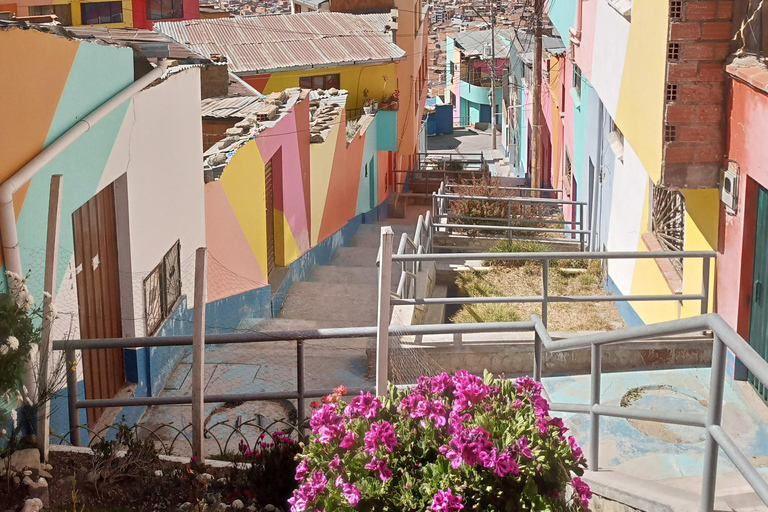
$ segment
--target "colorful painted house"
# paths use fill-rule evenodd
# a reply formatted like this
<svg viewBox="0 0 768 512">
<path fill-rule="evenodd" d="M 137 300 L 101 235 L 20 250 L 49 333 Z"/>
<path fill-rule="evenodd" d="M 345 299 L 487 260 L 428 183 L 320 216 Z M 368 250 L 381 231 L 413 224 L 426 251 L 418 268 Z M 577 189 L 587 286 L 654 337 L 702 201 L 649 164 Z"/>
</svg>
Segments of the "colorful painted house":
<svg viewBox="0 0 768 512">
<path fill-rule="evenodd" d="M 63 26 L 79 26 L 83 25 L 113 27 L 128 27 L 152 29 L 153 24 L 159 21 L 193 19 L 200 19 L 200 10 L 198 2 L 193 0 L 119 0 L 99 1 L 77 0 L 17 0 L 14 4 L 10 4 L 0 10 L 12 9 L 20 17 L 55 14 Z"/>
<path fill-rule="evenodd" d="M 567 49 L 567 55 L 556 60 L 545 52 L 542 70 L 550 69 L 542 88 L 542 124 L 546 126 L 544 146 L 544 183 L 563 190 L 566 197 L 589 201 L 584 223 L 591 230 L 593 250 L 709 250 L 717 248 L 718 174 L 723 162 L 724 59 L 728 52 L 731 13 L 727 2 L 615 2 L 611 0 L 579 1 L 570 3 L 548 2 L 548 16 Z M 617 294 L 698 293 L 702 290 L 702 261 L 692 259 L 683 261 L 655 260 L 609 262 L 605 285 Z M 699 314 L 700 304 L 692 300 L 678 303 L 631 302 L 621 306 L 622 315 L 630 326 Z M 527 137 L 531 111 L 524 109 L 526 118 L 518 125 L 521 141 Z M 528 169 L 528 156 L 521 150 L 517 169 Z M 531 79 L 523 77 L 523 87 L 530 88 Z"/>
<path fill-rule="evenodd" d="M 506 32 L 496 31 L 495 42 L 494 69 L 490 66 L 491 30 L 480 31 L 466 32 L 446 36 L 445 46 L 446 58 L 446 85 L 444 102 L 454 105 L 454 125 L 459 126 L 473 126 L 478 123 L 490 123 L 493 110 L 497 115 L 502 112 L 504 103 L 504 89 L 501 84 L 505 81 L 511 38 Z M 491 107 L 491 85 L 494 75 L 496 80 L 496 100 L 494 108 Z M 497 116 L 497 123 L 502 119 Z"/>
</svg>

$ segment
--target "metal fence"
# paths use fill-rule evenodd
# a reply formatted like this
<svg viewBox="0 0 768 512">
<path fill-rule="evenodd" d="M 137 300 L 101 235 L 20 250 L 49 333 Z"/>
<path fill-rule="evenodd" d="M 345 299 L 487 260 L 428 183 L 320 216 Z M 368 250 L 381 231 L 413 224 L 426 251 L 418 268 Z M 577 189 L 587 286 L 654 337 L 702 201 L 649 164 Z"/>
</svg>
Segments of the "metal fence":
<svg viewBox="0 0 768 512">
<path fill-rule="evenodd" d="M 457 182 L 463 180 L 469 180 L 486 176 L 488 172 L 488 165 L 482 153 L 471 153 L 461 154 L 446 152 L 433 151 L 428 153 L 419 153 L 414 169 L 393 170 L 395 191 L 406 191 L 410 194 L 427 196 L 436 191 L 442 182 Z"/>
<path fill-rule="evenodd" d="M 578 244 L 581 251 L 588 244 L 591 231 L 585 228 L 584 222 L 585 218 L 584 211 L 588 204 L 584 201 L 573 201 L 560 198 L 530 197 L 535 194 L 557 195 L 563 192 L 548 189 L 517 187 L 492 187 L 509 196 L 483 196 L 461 193 L 472 185 L 453 184 L 443 182 L 433 197 L 433 223 L 435 231 L 448 234 L 457 230 L 483 234 L 505 233 L 509 240 L 522 235 L 547 236 L 541 241 L 574 244 Z M 503 203 L 508 214 L 504 217 L 487 217 L 459 215 L 455 211 L 455 205 L 461 201 L 496 203 Z M 536 211 L 541 210 L 559 211 L 563 206 L 570 206 L 575 212 L 573 220 L 555 219 Z M 434 249 L 456 249 L 456 246 L 442 246 L 436 245 Z M 559 234 L 572 236 L 555 238 Z M 555 225 L 562 227 L 547 227 Z"/>
<path fill-rule="evenodd" d="M 589 404 L 551 403 L 553 411 L 590 414 L 589 469 L 599 471 L 600 416 L 606 416 L 694 426 L 706 429 L 705 454 L 700 511 L 709 512 L 714 508 L 718 447 L 722 449 L 763 501 L 768 505 L 768 485 L 721 426 L 726 357 L 726 346 L 763 383 L 768 382 L 768 363 L 717 314 L 703 314 L 696 317 L 555 341 L 550 337 L 545 320 L 533 314 L 530 322 L 454 324 L 445 332 L 457 334 L 468 332 L 468 325 L 475 326 L 474 332 L 534 332 L 534 380 L 542 381 L 543 350 L 558 352 L 591 348 L 591 387 Z M 601 405 L 601 350 L 603 345 L 621 342 L 631 342 L 661 336 L 706 331 L 713 332 L 713 350 L 711 366 L 710 395 L 705 415 L 668 411 L 641 410 Z M 380 295 L 377 346 L 379 364 L 388 360 L 390 309 L 391 305 L 457 303 L 541 301 L 543 309 L 554 297 L 503 298 L 411 299 L 391 298 L 390 285 L 392 262 L 421 262 L 475 259 L 514 260 L 519 259 L 539 259 L 547 263 L 550 259 L 575 258 L 583 259 L 611 257 L 616 258 L 689 257 L 703 258 L 703 289 L 701 294 L 679 296 L 575 297 L 557 297 L 556 301 L 568 302 L 602 300 L 700 300 L 702 313 L 707 313 L 710 260 L 717 255 L 712 251 L 671 253 L 559 253 L 433 254 L 398 254 L 380 259 Z M 393 232 L 382 229 L 381 254 L 391 254 Z M 386 378 L 377 373 L 377 393 L 384 393 Z M 409 335 L 412 328 L 399 327 L 397 335 Z"/>
</svg>

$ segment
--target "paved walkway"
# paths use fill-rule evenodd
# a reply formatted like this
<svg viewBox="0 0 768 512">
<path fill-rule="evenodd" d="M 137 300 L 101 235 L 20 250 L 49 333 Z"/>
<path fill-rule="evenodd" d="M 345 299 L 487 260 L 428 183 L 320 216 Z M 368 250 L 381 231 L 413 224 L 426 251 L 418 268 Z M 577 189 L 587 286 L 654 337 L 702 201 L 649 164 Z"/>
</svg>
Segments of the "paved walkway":
<svg viewBox="0 0 768 512">
<path fill-rule="evenodd" d="M 441 151 L 454 152 L 458 154 L 478 153 L 486 151 L 491 151 L 493 155 L 496 169 L 495 175 L 502 177 L 506 177 L 512 175 L 509 165 L 505 161 L 503 153 L 501 138 L 501 132 L 497 132 L 497 149 L 492 151 L 491 129 L 483 130 L 471 128 L 454 128 L 454 134 L 428 136 L 427 144 L 429 151 Z"/>
<path fill-rule="evenodd" d="M 678 489 L 695 493 L 700 491 L 704 452 L 704 432 L 702 428 L 670 425 L 608 417 L 602 417 L 600 427 L 600 468 Z M 618 406 L 623 403 L 629 407 L 686 412 L 704 412 L 708 401 L 710 369 L 684 369 L 602 374 L 602 404 Z M 768 408 L 746 384 L 729 380 L 725 387 L 723 417 L 723 427 L 756 468 L 768 478 Z M 734 510 L 768 510 L 758 499 L 727 457 L 721 450 L 718 465 L 718 497 L 730 496 L 728 503 Z M 590 377 L 585 375 L 572 377 L 552 377 L 542 379 L 552 402 L 589 403 Z M 589 450 L 589 415 L 562 412 L 561 416 L 587 454 Z"/>
</svg>

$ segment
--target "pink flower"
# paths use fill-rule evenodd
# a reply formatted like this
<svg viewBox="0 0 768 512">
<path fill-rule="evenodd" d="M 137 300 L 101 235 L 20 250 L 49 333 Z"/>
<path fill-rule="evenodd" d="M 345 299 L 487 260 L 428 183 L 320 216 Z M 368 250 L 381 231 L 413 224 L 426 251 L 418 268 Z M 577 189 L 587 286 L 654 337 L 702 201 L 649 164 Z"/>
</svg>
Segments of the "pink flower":
<svg viewBox="0 0 768 512">
<path fill-rule="evenodd" d="M 437 394 L 441 394 L 448 391 L 452 390 L 454 386 L 453 381 L 448 373 L 444 372 L 435 377 L 431 379 L 430 388 L 432 393 Z"/>
<path fill-rule="evenodd" d="M 295 477 L 295 481 L 302 481 L 305 477 L 308 472 L 308 467 L 306 458 L 302 460 L 297 467 Z"/>
<path fill-rule="evenodd" d="M 380 422 L 371 424 L 369 431 L 365 433 L 364 440 L 366 449 L 372 456 L 379 445 L 383 445 L 386 450 L 391 453 L 397 444 L 397 438 L 396 438 L 393 426 L 387 421 Z"/>
<path fill-rule="evenodd" d="M 529 459 L 533 459 L 533 454 L 528 444 L 528 440 L 527 436 L 523 436 L 517 440 L 517 448 L 523 456 Z"/>
<path fill-rule="evenodd" d="M 519 475 L 519 466 L 510 453 L 505 451 L 495 459 L 494 473 L 503 478 L 506 474 Z"/>
<path fill-rule="evenodd" d="M 430 508 L 434 512 L 458 512 L 464 508 L 462 501 L 462 497 L 458 495 L 454 496 L 452 491 L 449 487 L 446 491 L 438 490 L 433 497 L 433 501 Z"/>
<path fill-rule="evenodd" d="M 328 463 L 329 468 L 333 470 L 334 470 L 338 469 L 341 465 L 341 460 L 338 454 L 335 454 L 333 459 Z"/>
<path fill-rule="evenodd" d="M 369 392 L 365 393 L 361 392 L 359 396 L 355 397 L 345 409 L 343 414 L 349 418 L 353 418 L 361 416 L 367 419 L 371 419 L 375 417 L 382 404 L 378 397 L 375 396 Z"/>
<path fill-rule="evenodd" d="M 340 447 L 348 450 L 356 445 L 359 439 L 356 432 L 348 431 L 340 443 Z"/>
<path fill-rule="evenodd" d="M 579 497 L 580 506 L 587 510 L 589 506 L 589 501 L 592 497 L 591 491 L 588 485 L 582 481 L 582 479 L 578 477 L 574 477 L 572 481 L 573 486 L 575 491 Z"/>
<path fill-rule="evenodd" d="M 344 484 L 344 480 L 342 476 L 340 476 L 342 475 L 338 476 L 335 482 L 335 486 L 338 487 L 342 487 Z"/>
<path fill-rule="evenodd" d="M 391 470 L 387 466 L 387 459 L 378 459 L 374 456 L 369 463 L 364 466 L 364 468 L 373 471 L 379 471 L 379 476 L 382 482 L 386 482 L 387 480 L 391 479 L 393 475 Z"/>
<path fill-rule="evenodd" d="M 462 411 L 481 402 L 489 393 L 489 387 L 483 383 L 483 379 L 469 373 L 465 370 L 460 370 L 453 376 L 453 381 L 455 388 L 453 392 L 455 399 L 453 409 L 458 411 Z"/>
<path fill-rule="evenodd" d="M 568 436 L 568 444 L 572 450 L 574 461 L 579 462 L 583 459 L 583 453 L 581 448 L 577 444 L 575 438 L 572 436 Z"/>
<path fill-rule="evenodd" d="M 332 403 L 326 403 L 319 409 L 314 410 L 310 421 L 310 425 L 314 434 L 319 434 L 318 441 L 325 444 L 335 438 L 344 434 L 345 429 L 342 417 L 336 414 L 336 404 Z"/>
<path fill-rule="evenodd" d="M 360 500 L 361 494 L 360 490 L 354 485 L 350 483 L 345 483 L 342 489 L 342 493 L 348 502 L 352 506 L 356 506 Z"/>
</svg>

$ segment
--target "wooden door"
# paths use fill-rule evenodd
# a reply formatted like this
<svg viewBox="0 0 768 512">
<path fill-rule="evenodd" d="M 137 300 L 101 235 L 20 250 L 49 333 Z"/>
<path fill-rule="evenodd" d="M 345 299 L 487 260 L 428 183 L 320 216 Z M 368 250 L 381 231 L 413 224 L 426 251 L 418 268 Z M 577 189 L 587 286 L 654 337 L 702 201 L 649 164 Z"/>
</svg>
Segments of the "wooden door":
<svg viewBox="0 0 768 512">
<path fill-rule="evenodd" d="M 768 291 L 766 287 L 768 283 L 768 191 L 760 187 L 758 195 L 757 216 L 755 235 L 755 246 L 753 270 L 752 303 L 751 307 L 749 343 L 764 359 L 768 360 Z M 747 378 L 764 400 L 768 401 L 768 383 L 761 383 L 750 371 Z"/>
<path fill-rule="evenodd" d="M 113 185 L 109 185 L 72 214 L 73 224 L 77 290 L 81 339 L 116 338 L 122 337 L 114 191 Z M 125 382 L 123 354 L 121 349 L 83 350 L 83 364 L 85 393 L 87 399 L 100 399 L 113 398 Z M 103 409 L 88 409 L 88 422 L 92 426 L 102 414 Z"/>
<path fill-rule="evenodd" d="M 267 274 L 271 273 L 275 266 L 275 244 L 274 213 L 274 190 L 273 167 L 272 159 L 265 164 L 265 185 L 266 207 L 266 223 L 267 245 Z"/>
</svg>

